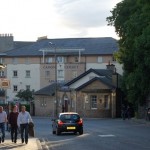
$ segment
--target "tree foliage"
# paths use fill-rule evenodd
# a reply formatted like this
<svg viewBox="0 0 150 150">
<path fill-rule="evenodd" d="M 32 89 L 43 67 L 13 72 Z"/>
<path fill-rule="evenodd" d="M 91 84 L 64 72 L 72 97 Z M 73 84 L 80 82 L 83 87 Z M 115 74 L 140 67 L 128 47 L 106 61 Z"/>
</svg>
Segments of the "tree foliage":
<svg viewBox="0 0 150 150">
<path fill-rule="evenodd" d="M 116 31 L 116 32 L 120 38 L 118 42 L 119 46 L 119 51 L 115 54 L 116 58 L 119 62 L 123 64 L 124 73 L 123 78 L 123 86 L 122 86 L 127 95 L 128 100 L 136 105 L 140 104 L 144 104 L 146 99 L 150 93 L 150 1 L 146 0 L 123 0 L 122 2 L 118 3 L 115 7 L 111 12 L 112 16 L 107 17 L 108 25 L 114 26 Z"/>
<path fill-rule="evenodd" d="M 30 101 L 34 99 L 33 94 L 34 91 L 31 91 L 27 89 L 28 90 L 22 90 L 24 91 L 20 90 L 17 94 L 16 97 L 17 97 L 23 100 Z"/>
</svg>

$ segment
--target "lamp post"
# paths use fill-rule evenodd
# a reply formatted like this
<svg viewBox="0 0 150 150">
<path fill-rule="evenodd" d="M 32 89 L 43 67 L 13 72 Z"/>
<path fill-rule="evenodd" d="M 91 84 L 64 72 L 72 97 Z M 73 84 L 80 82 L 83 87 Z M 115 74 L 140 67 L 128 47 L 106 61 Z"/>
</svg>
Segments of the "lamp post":
<svg viewBox="0 0 150 150">
<path fill-rule="evenodd" d="M 116 116 L 116 90 L 113 90 L 112 93 L 112 118 L 115 118 Z"/>
<path fill-rule="evenodd" d="M 57 116 L 58 110 L 57 111 L 58 107 L 57 109 L 58 105 L 57 94 L 57 62 L 56 49 L 56 45 L 51 42 L 48 43 L 51 44 L 54 48 L 54 54 L 55 52 L 54 56 L 55 62 L 54 60 L 55 66 L 55 101 L 53 101 L 57 104 L 56 105 L 55 109 L 56 108 L 55 113 L 53 108 L 53 118 L 55 114 L 55 116 Z"/>
</svg>

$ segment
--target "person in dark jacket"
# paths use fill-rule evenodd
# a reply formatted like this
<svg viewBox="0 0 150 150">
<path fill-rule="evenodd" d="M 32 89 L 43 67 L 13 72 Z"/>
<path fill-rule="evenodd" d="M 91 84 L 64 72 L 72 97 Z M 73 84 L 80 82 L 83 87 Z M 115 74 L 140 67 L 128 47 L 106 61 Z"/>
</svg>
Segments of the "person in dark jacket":
<svg viewBox="0 0 150 150">
<path fill-rule="evenodd" d="M 121 113 L 123 121 L 124 120 L 126 119 L 126 109 L 125 105 L 122 105 Z"/>
<path fill-rule="evenodd" d="M 17 106 L 15 106 L 17 105 L 13 106 L 13 110 L 9 115 L 9 120 L 8 120 L 11 131 L 11 138 L 12 142 L 16 143 L 17 141 L 17 133 L 18 129 L 17 120 L 19 112 L 18 114 L 17 110 Z"/>
<path fill-rule="evenodd" d="M 132 118 L 131 117 L 131 109 L 129 105 L 127 108 L 127 113 L 126 111 L 128 119 Z"/>
</svg>

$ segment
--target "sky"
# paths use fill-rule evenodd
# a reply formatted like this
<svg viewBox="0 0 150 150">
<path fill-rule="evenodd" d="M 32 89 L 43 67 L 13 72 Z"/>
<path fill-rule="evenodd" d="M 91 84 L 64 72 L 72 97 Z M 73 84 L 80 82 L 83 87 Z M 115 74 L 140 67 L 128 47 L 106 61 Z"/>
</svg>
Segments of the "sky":
<svg viewBox="0 0 150 150">
<path fill-rule="evenodd" d="M 116 35 L 114 27 L 108 26 L 107 24 L 106 17 L 111 16 L 110 11 L 122 0 L 0 0 L 0 34 L 12 34 L 15 41 L 36 41 L 38 37 L 46 36 L 50 39 L 57 38 L 71 38 L 94 37 L 112 37 L 118 40 L 118 36 Z"/>
</svg>

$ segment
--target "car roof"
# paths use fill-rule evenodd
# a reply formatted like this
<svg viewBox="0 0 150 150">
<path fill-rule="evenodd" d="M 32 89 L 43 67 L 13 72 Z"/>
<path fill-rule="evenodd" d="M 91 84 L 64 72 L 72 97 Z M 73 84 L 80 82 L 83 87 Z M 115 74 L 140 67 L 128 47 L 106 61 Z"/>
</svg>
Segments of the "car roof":
<svg viewBox="0 0 150 150">
<path fill-rule="evenodd" d="M 64 113 L 59 113 L 59 115 L 68 114 L 75 114 L 80 115 L 78 113 L 74 112 L 62 112 Z"/>
</svg>

